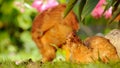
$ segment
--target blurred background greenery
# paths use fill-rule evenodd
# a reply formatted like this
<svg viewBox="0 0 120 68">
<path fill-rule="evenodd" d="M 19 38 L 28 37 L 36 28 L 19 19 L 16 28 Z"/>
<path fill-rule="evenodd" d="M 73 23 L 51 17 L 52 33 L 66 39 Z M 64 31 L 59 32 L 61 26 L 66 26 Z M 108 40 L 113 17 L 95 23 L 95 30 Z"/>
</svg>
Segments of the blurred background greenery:
<svg viewBox="0 0 120 68">
<path fill-rule="evenodd" d="M 33 0 L 0 0 L 0 61 L 7 60 L 9 60 L 8 59 L 13 61 L 29 59 L 30 58 L 34 60 L 38 60 L 42 57 L 41 56 L 39 53 L 38 49 L 35 44 L 32 40 L 30 32 L 32 26 L 32 22 L 34 18 L 38 12 L 30 6 L 32 5 Z M 104 35 L 105 34 L 111 30 L 111 29 L 116 28 L 116 25 L 113 23 L 111 27 L 106 27 L 106 24 L 107 20 L 103 17 L 99 19 L 95 19 L 90 15 L 86 17 L 84 21 L 84 25 L 83 23 L 80 23 L 80 28 L 81 28 L 77 35 L 79 35 L 81 39 L 85 39 L 86 37 L 94 35 L 99 34 L 99 33 Z M 74 10 L 77 16 L 79 15 L 78 12 L 78 4 L 76 4 L 74 8 Z M 61 3 L 65 3 L 69 0 L 57 0 Z M 59 51 L 58 54 L 60 54 Z M 114 27 L 113 25 L 114 24 Z"/>
<path fill-rule="evenodd" d="M 32 3 L 32 0 L 0 0 L 0 61 L 8 59 L 13 60 L 22 60 L 26 59 L 31 58 L 34 60 L 36 60 L 40 58 L 40 56 L 38 52 L 38 50 L 31 38 L 30 32 L 32 24 L 32 22 L 34 18 L 37 13 L 38 12 L 29 5 Z"/>
</svg>

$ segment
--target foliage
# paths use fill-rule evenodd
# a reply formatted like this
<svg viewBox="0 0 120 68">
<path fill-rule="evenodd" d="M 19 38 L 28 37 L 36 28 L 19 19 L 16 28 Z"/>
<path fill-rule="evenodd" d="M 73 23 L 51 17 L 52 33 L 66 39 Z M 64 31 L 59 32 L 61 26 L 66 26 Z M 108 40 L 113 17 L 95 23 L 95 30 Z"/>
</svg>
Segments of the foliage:
<svg viewBox="0 0 120 68">
<path fill-rule="evenodd" d="M 39 56 L 40 57 L 38 51 L 37 47 L 36 47 L 34 42 L 32 41 L 30 31 L 32 24 L 33 19 L 35 16 L 37 12 L 31 7 L 29 2 L 26 1 L 24 2 L 17 0 L 7 0 L 9 1 L 4 0 L 0 0 L 0 62 L 3 59 L 5 59 L 5 55 L 10 57 L 6 57 L 7 58 L 11 59 L 12 60 L 22 60 L 19 58 L 24 58 L 22 57 L 27 56 L 27 58 L 25 59 L 30 58 L 34 56 L 35 59 L 36 54 L 38 54 L 37 56 Z M 34 54 L 31 56 L 30 52 Z M 22 8 L 25 11 L 21 11 Z M 22 7 L 19 6 L 24 6 Z"/>
<path fill-rule="evenodd" d="M 93 9 L 94 9 L 97 4 L 99 0 L 80 0 L 79 7 L 80 7 L 79 12 L 79 17 L 80 21 L 83 21 L 85 17 L 89 15 L 89 13 L 90 15 Z M 120 11 L 119 7 L 120 3 L 119 0 L 107 0 L 108 4 L 105 9 L 104 12 L 109 8 L 112 6 L 114 11 L 112 12 L 114 13 L 113 18 L 112 17 L 109 21 L 109 23 L 113 22 L 113 21 L 120 13 L 119 9 Z M 68 3 L 67 7 L 69 8 L 66 8 L 66 10 L 64 16 L 66 16 L 73 7 L 74 7 L 78 0 L 70 0 Z"/>
</svg>

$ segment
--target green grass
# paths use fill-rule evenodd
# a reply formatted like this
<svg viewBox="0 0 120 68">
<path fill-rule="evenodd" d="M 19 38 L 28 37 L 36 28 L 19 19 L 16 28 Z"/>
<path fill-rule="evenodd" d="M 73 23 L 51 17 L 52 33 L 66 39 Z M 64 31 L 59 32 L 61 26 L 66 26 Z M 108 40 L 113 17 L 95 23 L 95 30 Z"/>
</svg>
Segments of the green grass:
<svg viewBox="0 0 120 68">
<path fill-rule="evenodd" d="M 107 63 L 99 62 L 95 62 L 86 64 L 78 63 L 80 64 L 76 63 L 68 62 L 64 61 L 60 61 L 50 62 L 42 63 L 39 61 L 34 62 L 31 60 L 27 60 L 22 62 L 18 64 L 17 64 L 14 62 L 10 61 L 6 61 L 0 62 L 0 68 L 10 68 L 8 67 L 13 68 L 120 68 L 120 62 L 111 62 Z"/>
<path fill-rule="evenodd" d="M 79 64 L 77 63 L 69 62 L 65 61 L 65 56 L 63 55 L 65 55 L 64 51 L 63 51 L 59 49 L 58 50 L 56 54 L 56 58 L 52 61 L 54 62 L 51 62 L 41 63 L 40 59 L 41 57 L 42 56 L 38 54 L 40 53 L 34 52 L 32 53 L 31 51 L 31 54 L 26 52 L 21 52 L 14 54 L 10 55 L 12 54 L 4 54 L 6 53 L 2 54 L 1 52 L 0 57 L 0 68 L 120 68 L 120 60 L 115 62 L 116 61 L 111 61 L 107 63 L 100 62 L 102 61 L 100 60 L 90 63 L 86 64 L 80 63 Z"/>
</svg>

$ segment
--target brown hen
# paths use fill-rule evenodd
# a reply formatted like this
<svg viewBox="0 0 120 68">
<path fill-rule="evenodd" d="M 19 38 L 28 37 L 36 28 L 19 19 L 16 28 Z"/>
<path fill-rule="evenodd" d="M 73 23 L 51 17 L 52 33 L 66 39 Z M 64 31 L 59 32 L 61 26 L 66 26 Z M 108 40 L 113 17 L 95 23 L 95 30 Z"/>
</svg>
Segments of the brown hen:
<svg viewBox="0 0 120 68">
<path fill-rule="evenodd" d="M 66 53 L 66 61 L 70 61 L 79 63 L 80 62 L 85 63 L 90 62 L 93 60 L 91 58 L 92 54 L 91 50 L 86 46 L 85 46 L 81 40 L 80 40 L 78 36 L 75 35 L 77 34 L 72 33 L 70 34 L 69 34 L 67 38 L 66 43 L 62 48 Z"/>
<path fill-rule="evenodd" d="M 37 45 L 39 49 L 41 54 L 42 54 L 42 62 L 49 61 L 53 60 L 55 57 L 56 48 L 54 47 L 58 46 L 56 47 L 61 47 L 61 45 L 65 43 L 67 35 L 72 32 L 75 31 L 77 31 L 79 27 L 78 24 L 78 22 L 74 13 L 73 12 L 72 10 L 67 16 L 65 16 L 67 17 L 63 19 L 64 12 L 66 7 L 66 5 L 62 4 L 61 4 L 57 6 L 49 9 L 45 11 L 37 16 L 36 17 L 33 22 L 32 31 L 32 37 L 35 42 Z M 53 46 L 54 45 L 56 46 Z"/>
<path fill-rule="evenodd" d="M 63 50 L 67 51 L 66 52 L 66 60 L 71 60 L 69 61 L 80 63 L 80 62 L 83 63 L 87 63 L 95 61 L 97 61 L 100 57 L 101 61 L 106 62 L 108 62 L 110 60 L 115 61 L 119 60 L 119 58 L 117 54 L 117 52 L 115 48 L 109 41 L 109 40 L 103 37 L 97 36 L 90 37 L 88 38 L 83 42 L 74 34 L 70 34 L 72 35 L 69 35 L 68 40 L 67 38 L 66 43 L 63 47 Z"/>
<path fill-rule="evenodd" d="M 103 37 L 99 36 L 94 36 L 92 37 L 87 38 L 84 42 L 85 46 L 89 47 L 92 51 L 90 52 L 92 52 L 92 56 L 90 56 L 94 59 L 92 60 L 96 60 L 100 58 L 103 62 L 107 62 L 111 60 L 114 61 L 120 60 L 119 59 L 116 49 L 111 42 L 107 39 Z"/>
</svg>

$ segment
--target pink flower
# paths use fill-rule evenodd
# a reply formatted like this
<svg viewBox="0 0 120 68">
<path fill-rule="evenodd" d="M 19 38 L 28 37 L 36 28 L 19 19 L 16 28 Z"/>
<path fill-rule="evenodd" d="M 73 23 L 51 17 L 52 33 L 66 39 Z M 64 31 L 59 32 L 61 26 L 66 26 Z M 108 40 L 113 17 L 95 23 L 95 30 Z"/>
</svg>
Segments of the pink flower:
<svg viewBox="0 0 120 68">
<path fill-rule="evenodd" d="M 47 9 L 58 5 L 58 2 L 55 0 L 34 0 L 33 5 L 32 3 L 32 7 L 36 8 L 39 12 L 42 12 Z"/>
<path fill-rule="evenodd" d="M 94 18 L 100 18 L 103 14 L 105 8 L 106 2 L 106 0 L 99 0 L 98 4 L 96 6 L 92 12 L 93 13 L 91 13 Z M 110 8 L 106 11 L 104 15 L 106 19 L 111 17 L 112 13 L 112 7 Z"/>
<path fill-rule="evenodd" d="M 110 7 L 104 14 L 104 15 L 106 19 L 111 18 L 112 14 L 112 7 Z"/>
<path fill-rule="evenodd" d="M 100 18 L 104 10 L 103 5 L 107 3 L 106 2 L 105 0 L 100 0 L 92 12 L 92 16 L 96 18 Z"/>
<path fill-rule="evenodd" d="M 92 16 L 98 19 L 99 18 L 102 16 L 103 11 L 104 11 L 102 7 L 97 7 L 99 8 L 95 8 L 92 12 Z"/>
</svg>

